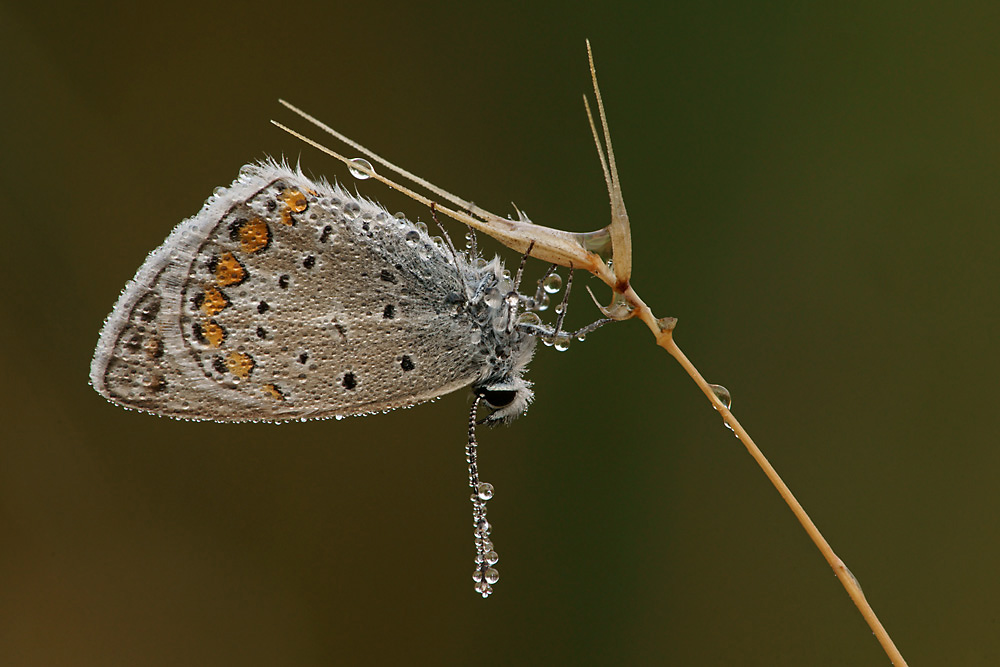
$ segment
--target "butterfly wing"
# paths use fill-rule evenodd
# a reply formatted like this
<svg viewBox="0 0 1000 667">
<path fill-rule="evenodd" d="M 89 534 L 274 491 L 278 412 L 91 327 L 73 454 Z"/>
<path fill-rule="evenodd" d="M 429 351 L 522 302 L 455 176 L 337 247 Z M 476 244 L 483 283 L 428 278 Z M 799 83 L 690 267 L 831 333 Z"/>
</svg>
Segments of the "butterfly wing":
<svg viewBox="0 0 1000 667">
<path fill-rule="evenodd" d="M 197 215 L 178 226 L 159 249 L 152 253 L 125 289 L 103 328 L 90 372 L 94 388 L 110 400 L 130 408 L 178 418 L 225 421 L 276 421 L 364 414 L 417 404 L 470 384 L 483 372 L 483 353 L 476 345 L 474 324 L 464 304 L 466 293 L 453 255 L 423 229 L 335 186 L 311 181 L 284 166 L 269 162 L 245 167 L 231 187 L 218 190 Z"/>
</svg>

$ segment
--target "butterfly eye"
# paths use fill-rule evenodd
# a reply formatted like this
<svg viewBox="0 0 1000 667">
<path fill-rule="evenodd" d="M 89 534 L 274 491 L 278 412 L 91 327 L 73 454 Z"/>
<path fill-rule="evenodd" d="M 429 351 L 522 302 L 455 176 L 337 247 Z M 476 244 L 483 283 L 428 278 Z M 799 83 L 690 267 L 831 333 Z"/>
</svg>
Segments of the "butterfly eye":
<svg viewBox="0 0 1000 667">
<path fill-rule="evenodd" d="M 506 407 L 513 402 L 517 395 L 516 390 L 487 390 L 482 391 L 481 395 L 488 405 L 494 409 Z"/>
</svg>

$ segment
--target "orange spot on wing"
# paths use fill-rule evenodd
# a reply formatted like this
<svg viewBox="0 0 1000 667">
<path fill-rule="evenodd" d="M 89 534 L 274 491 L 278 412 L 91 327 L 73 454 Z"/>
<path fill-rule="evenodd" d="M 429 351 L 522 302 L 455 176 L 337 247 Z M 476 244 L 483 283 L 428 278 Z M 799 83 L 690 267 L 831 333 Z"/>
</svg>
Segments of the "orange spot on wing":
<svg viewBox="0 0 1000 667">
<path fill-rule="evenodd" d="M 271 232 L 264 220 L 260 218 L 254 218 L 240 227 L 238 232 L 241 249 L 248 254 L 257 253 L 267 248 L 271 239 Z"/>
<path fill-rule="evenodd" d="M 225 362 L 226 368 L 234 375 L 240 378 L 247 378 L 255 367 L 255 363 L 252 357 L 248 354 L 241 352 L 232 352 L 227 355 Z"/>
<path fill-rule="evenodd" d="M 200 332 L 205 341 L 210 347 L 215 348 L 220 347 L 226 336 L 225 329 L 213 320 L 209 320 L 201 325 Z"/>
<path fill-rule="evenodd" d="M 215 266 L 215 277 L 219 285 L 224 286 L 228 286 L 237 285 L 245 281 L 248 275 L 246 270 L 243 266 L 236 258 L 232 252 L 225 252 L 218 260 Z"/>
<path fill-rule="evenodd" d="M 214 286 L 209 286 L 204 290 L 203 297 L 201 301 L 201 310 L 207 316 L 212 317 L 216 315 L 229 305 L 229 300 L 221 290 Z"/>
<path fill-rule="evenodd" d="M 262 385 L 261 389 L 267 394 L 276 400 L 283 401 L 285 400 L 285 395 L 275 384 L 270 383 Z"/>
<path fill-rule="evenodd" d="M 152 359 L 158 358 L 163 355 L 163 344 L 161 339 L 155 336 L 151 336 L 143 342 L 143 348 L 147 356 Z"/>
<path fill-rule="evenodd" d="M 286 207 L 282 214 L 282 222 L 287 225 L 291 226 L 296 223 L 291 213 L 300 213 L 306 210 L 308 203 L 306 196 L 298 189 L 291 188 L 284 192 L 281 197 Z"/>
</svg>

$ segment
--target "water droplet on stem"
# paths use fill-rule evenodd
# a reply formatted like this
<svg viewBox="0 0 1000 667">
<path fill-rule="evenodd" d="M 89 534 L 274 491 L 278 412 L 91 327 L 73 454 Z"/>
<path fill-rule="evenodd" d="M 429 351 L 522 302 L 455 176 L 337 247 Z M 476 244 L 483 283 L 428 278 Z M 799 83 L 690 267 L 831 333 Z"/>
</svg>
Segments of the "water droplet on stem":
<svg viewBox="0 0 1000 667">
<path fill-rule="evenodd" d="M 536 326 L 541 324 L 541 319 L 535 312 L 523 312 L 518 315 L 517 324 L 534 325 Z"/>
<path fill-rule="evenodd" d="M 363 158 L 359 157 L 350 160 L 349 169 L 352 176 L 359 180 L 364 180 L 369 179 L 374 171 L 373 167 L 369 161 Z M 369 173 L 366 173 L 363 169 L 367 169 Z M 361 167 L 362 169 L 357 168 L 357 167 Z"/>
<path fill-rule="evenodd" d="M 545 292 L 552 294 L 559 292 L 562 286 L 562 278 L 556 273 L 552 273 L 543 280 L 542 285 Z"/>
<path fill-rule="evenodd" d="M 729 409 L 732 403 L 731 395 L 728 389 L 721 385 L 715 384 L 709 384 L 710 387 L 715 395 L 726 408 Z"/>
</svg>

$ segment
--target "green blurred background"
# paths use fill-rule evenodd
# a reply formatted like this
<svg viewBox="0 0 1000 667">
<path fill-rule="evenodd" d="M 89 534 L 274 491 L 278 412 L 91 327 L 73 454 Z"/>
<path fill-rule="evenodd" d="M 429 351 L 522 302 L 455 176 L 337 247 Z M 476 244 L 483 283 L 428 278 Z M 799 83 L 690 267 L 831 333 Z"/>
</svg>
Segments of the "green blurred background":
<svg viewBox="0 0 1000 667">
<path fill-rule="evenodd" d="M 120 290 L 150 250 L 246 162 L 271 154 L 300 158 L 307 172 L 348 179 L 344 168 L 269 125 L 271 117 L 306 128 L 276 102 L 281 96 L 426 178 L 491 210 L 508 214 L 511 200 L 542 224 L 583 232 L 608 223 L 607 199 L 580 98 L 590 87 L 583 39 L 594 45 L 635 241 L 634 286 L 660 316 L 678 316 L 677 341 L 708 378 L 732 390 L 734 409 L 856 575 L 902 652 L 915 665 L 1000 665 L 997 388 L 1000 263 L 1000 6 L 996 2 L 575 4 L 263 2 L 70 5 L 0 4 L 0 163 L 6 236 L 0 247 L 4 307 L 0 332 L 0 665 L 651 664 L 702 665 L 886 665 L 887 660 L 838 582 L 758 469 L 689 379 L 636 321 L 605 328 L 563 355 L 542 347 L 531 368 L 538 401 L 514 426 L 481 432 L 481 471 L 498 491 L 490 507 L 502 581 L 487 602 L 472 592 L 472 534 L 463 449 L 467 395 L 379 417 L 281 426 L 192 424 L 130 413 L 109 405 L 87 386 L 87 369 L 100 326 Z M 368 181 L 360 191 L 426 220 L 428 212 Z M 580 279 L 570 319 L 580 326 L 597 316 Z"/>
</svg>

